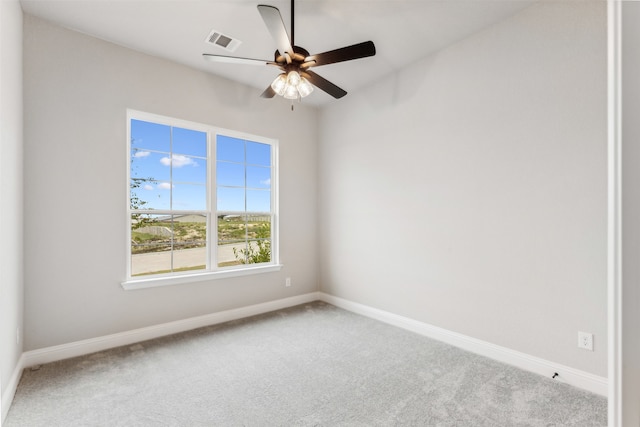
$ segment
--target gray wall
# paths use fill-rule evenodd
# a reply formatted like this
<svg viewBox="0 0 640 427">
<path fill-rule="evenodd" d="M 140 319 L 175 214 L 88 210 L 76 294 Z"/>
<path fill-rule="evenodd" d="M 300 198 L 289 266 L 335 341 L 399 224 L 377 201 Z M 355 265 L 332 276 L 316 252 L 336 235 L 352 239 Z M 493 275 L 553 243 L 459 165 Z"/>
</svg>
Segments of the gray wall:
<svg viewBox="0 0 640 427">
<path fill-rule="evenodd" d="M 506 347 L 601 376 L 607 376 L 607 189 L 606 4 L 602 2 L 543 2 L 407 68 L 321 112 L 319 150 L 320 267 L 322 291 Z M 594 333 L 595 352 L 577 349 L 577 331 Z"/>
<path fill-rule="evenodd" d="M 260 91 L 52 25 L 27 14 L 24 21 L 25 134 L 25 288 L 25 351 L 41 348 L 312 292 L 317 290 L 316 207 L 316 110 L 302 105 L 292 113 L 287 102 L 257 98 Z M 126 215 L 126 108 L 199 122 L 280 139 L 280 202 L 281 260 L 284 266 L 281 272 L 134 291 L 124 291 L 119 284 L 125 279 Z M 285 288 L 285 277 L 292 277 L 293 287 Z"/>
<path fill-rule="evenodd" d="M 622 274 L 622 388 L 623 392 L 622 405 L 624 426 L 640 426 L 640 263 L 640 121 L 638 116 L 640 112 L 640 20 L 640 2 L 622 2 L 623 19 L 622 26 L 622 156 L 622 227 L 623 231 L 622 262 L 623 267 Z"/>
<path fill-rule="evenodd" d="M 22 351 L 22 338 L 19 343 L 16 338 L 17 330 L 22 331 L 23 319 L 23 240 L 22 165 L 23 125 L 22 96 L 22 12 L 18 1 L 0 1 L 0 235 L 2 239 L 0 248 L 0 396 L 7 396 L 7 386 L 10 381 Z M 3 415 L 8 411 L 8 403 L 6 399 L 2 408 Z"/>
</svg>

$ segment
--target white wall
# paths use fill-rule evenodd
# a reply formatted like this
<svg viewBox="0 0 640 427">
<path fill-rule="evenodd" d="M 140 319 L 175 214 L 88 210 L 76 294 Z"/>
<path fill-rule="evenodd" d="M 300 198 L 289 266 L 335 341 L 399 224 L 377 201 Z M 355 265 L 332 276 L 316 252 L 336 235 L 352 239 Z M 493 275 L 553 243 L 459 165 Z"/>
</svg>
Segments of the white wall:
<svg viewBox="0 0 640 427">
<path fill-rule="evenodd" d="M 3 399 L 2 416 L 6 414 L 13 391 L 9 389 L 15 369 L 22 351 L 22 342 L 18 343 L 16 337 L 18 328 L 22 331 L 23 319 L 23 238 L 22 159 L 23 129 L 22 92 L 22 11 L 18 1 L 0 1 L 0 235 L 2 239 L 0 247 L 0 395 Z"/>
<path fill-rule="evenodd" d="M 26 14 L 24 24 L 25 96 L 25 350 L 31 350 L 303 294 L 317 290 L 316 207 L 316 110 L 302 105 L 292 113 L 286 101 L 259 99 L 260 91 L 58 27 Z M 125 292 L 119 284 L 125 277 L 126 187 L 126 107 L 280 139 L 281 262 L 285 265 L 280 272 L 229 279 Z M 293 287 L 285 288 L 285 277 L 292 277 Z"/>
<path fill-rule="evenodd" d="M 622 385 L 623 395 L 622 400 L 623 426 L 640 426 L 640 256 L 640 119 L 640 53 L 640 2 L 622 2 L 622 8 L 622 146 L 622 226 L 623 232 L 622 245 L 622 305 Z"/>
<path fill-rule="evenodd" d="M 319 150 L 320 285 L 322 291 L 601 376 L 607 376 L 607 293 L 606 280 L 607 182 L 606 11 L 604 2 L 544 2 L 427 58 L 321 111 Z M 595 337 L 595 352 L 577 349 L 577 331 L 592 332 Z"/>
</svg>

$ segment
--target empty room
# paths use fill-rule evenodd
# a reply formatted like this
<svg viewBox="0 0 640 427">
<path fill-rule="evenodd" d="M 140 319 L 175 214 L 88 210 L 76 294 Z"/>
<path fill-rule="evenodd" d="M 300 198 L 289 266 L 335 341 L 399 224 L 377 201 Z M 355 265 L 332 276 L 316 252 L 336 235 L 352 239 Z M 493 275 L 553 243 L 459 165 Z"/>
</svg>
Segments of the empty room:
<svg viewBox="0 0 640 427">
<path fill-rule="evenodd" d="M 0 148 L 0 380 L 2 426 L 414 425 L 419 426 L 639 426 L 640 418 L 640 323 L 638 195 L 639 121 L 632 116 L 640 107 L 640 24 L 640 3 L 616 1 L 539 0 L 335 0 L 211 1 L 3 0 L 0 4 Z"/>
</svg>

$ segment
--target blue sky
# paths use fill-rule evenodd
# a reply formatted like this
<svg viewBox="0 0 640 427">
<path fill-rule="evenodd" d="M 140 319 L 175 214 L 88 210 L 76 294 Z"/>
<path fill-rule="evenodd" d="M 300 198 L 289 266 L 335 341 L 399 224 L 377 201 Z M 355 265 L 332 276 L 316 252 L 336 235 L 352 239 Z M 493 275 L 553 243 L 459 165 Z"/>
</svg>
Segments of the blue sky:
<svg viewBox="0 0 640 427">
<path fill-rule="evenodd" d="M 271 167 L 271 145 L 220 135 L 216 139 L 216 165 L 209 165 L 207 161 L 207 133 L 137 120 L 131 120 L 131 178 L 145 179 L 135 191 L 138 197 L 147 202 L 144 209 L 183 210 L 206 210 L 206 197 L 207 167 L 216 166 L 217 195 L 218 211 L 244 211 L 246 206 L 247 210 L 253 212 L 266 212 L 270 211 Z"/>
</svg>

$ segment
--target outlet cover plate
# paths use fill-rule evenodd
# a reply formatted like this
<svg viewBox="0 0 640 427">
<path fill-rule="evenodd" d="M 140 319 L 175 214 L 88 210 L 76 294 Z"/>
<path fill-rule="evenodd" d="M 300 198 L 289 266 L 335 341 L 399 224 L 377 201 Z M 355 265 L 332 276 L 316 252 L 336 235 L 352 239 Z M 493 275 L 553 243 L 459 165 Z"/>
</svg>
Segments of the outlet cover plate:
<svg viewBox="0 0 640 427">
<path fill-rule="evenodd" d="M 578 332 L 578 347 L 586 350 L 593 351 L 593 334 L 585 332 Z"/>
</svg>

